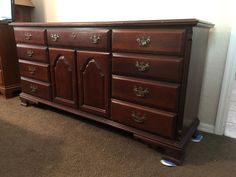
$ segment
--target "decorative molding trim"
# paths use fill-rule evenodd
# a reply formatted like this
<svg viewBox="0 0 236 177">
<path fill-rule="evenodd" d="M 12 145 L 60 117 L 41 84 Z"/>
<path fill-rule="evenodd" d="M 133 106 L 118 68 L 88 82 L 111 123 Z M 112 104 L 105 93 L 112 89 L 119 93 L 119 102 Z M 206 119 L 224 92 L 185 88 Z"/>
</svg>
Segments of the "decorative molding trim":
<svg viewBox="0 0 236 177">
<path fill-rule="evenodd" d="M 210 124 L 202 123 L 200 123 L 198 127 L 198 130 L 209 133 L 214 133 L 215 126 Z"/>
</svg>

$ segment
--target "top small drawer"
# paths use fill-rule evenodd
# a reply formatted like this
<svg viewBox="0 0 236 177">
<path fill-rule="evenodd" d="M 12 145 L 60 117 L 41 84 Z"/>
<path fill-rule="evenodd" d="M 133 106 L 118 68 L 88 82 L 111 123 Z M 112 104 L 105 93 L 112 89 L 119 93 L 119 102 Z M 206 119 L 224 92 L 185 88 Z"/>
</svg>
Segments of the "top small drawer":
<svg viewBox="0 0 236 177">
<path fill-rule="evenodd" d="M 112 31 L 112 47 L 113 51 L 139 52 L 150 53 L 170 54 L 173 55 L 182 55 L 184 50 L 185 30 L 183 29 L 116 29 Z"/>
<path fill-rule="evenodd" d="M 46 43 L 45 29 L 33 28 L 14 28 L 16 42 L 21 43 L 37 44 L 41 45 L 45 45 Z"/>
<path fill-rule="evenodd" d="M 97 49 L 106 50 L 110 48 L 110 30 L 108 29 L 98 29 L 78 28 L 59 28 L 55 29 L 48 29 L 47 33 L 48 43 L 50 45 L 68 46 L 82 48 Z"/>
</svg>

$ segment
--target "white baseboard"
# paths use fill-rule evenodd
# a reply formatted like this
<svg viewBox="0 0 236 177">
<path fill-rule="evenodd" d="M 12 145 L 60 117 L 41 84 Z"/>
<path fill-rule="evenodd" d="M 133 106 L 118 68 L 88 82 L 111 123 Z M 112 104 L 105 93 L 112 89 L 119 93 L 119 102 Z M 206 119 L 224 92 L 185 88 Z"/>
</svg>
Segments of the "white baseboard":
<svg viewBox="0 0 236 177">
<path fill-rule="evenodd" d="M 236 138 L 236 123 L 230 123 L 230 122 L 226 124 L 225 131 L 224 135 L 232 138 Z"/>
<path fill-rule="evenodd" d="M 215 129 L 214 125 L 204 123 L 200 123 L 198 127 L 198 130 L 209 133 L 214 133 L 214 127 Z"/>
</svg>

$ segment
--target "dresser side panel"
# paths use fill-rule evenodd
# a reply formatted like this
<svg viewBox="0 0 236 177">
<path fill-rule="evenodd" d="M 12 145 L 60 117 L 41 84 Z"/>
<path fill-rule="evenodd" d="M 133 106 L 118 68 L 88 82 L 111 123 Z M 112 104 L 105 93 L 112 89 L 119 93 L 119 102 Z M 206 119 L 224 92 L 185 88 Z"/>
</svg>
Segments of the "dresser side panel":
<svg viewBox="0 0 236 177">
<path fill-rule="evenodd" d="M 201 93 L 202 83 L 205 66 L 206 53 L 207 49 L 208 39 L 209 29 L 207 28 L 195 27 L 193 29 L 192 44 L 191 55 L 190 59 L 188 76 L 187 87 L 186 91 L 185 104 L 183 120 L 183 126 L 185 127 L 189 127 L 194 121 L 194 120 L 198 118 L 198 113 L 200 97 Z"/>
<path fill-rule="evenodd" d="M 19 84 L 20 82 L 19 73 L 19 69 L 17 57 L 16 52 L 16 48 L 14 36 L 13 27 L 8 25 L 9 24 L 1 24 L 0 26 L 1 30 L 0 34 L 1 38 L 1 45 L 0 43 L 1 52 L 0 50 L 1 56 L 2 69 L 4 80 L 4 82 L 5 86 Z"/>
</svg>

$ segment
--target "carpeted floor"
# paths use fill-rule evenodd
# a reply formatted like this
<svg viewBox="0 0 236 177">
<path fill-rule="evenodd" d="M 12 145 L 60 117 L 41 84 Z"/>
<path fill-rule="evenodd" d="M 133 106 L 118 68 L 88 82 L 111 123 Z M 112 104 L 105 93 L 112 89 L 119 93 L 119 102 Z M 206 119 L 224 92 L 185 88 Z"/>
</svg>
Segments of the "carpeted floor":
<svg viewBox="0 0 236 177">
<path fill-rule="evenodd" d="M 45 106 L 39 108 L 31 106 L 26 108 L 20 105 L 19 97 L 7 100 L 0 97 L 0 177 L 236 177 L 236 140 L 225 137 L 208 134 L 204 133 L 204 140 L 198 144 L 190 143 L 187 149 L 187 153 L 185 163 L 181 166 L 174 168 L 165 167 L 160 164 L 161 154 L 141 143 L 132 139 L 130 135 L 120 131 L 89 121 L 76 120 L 76 116 L 71 115 Z"/>
</svg>

